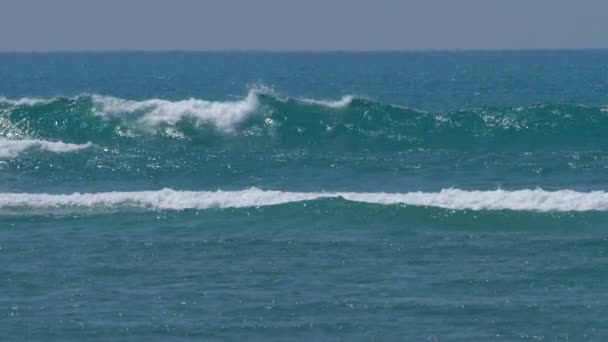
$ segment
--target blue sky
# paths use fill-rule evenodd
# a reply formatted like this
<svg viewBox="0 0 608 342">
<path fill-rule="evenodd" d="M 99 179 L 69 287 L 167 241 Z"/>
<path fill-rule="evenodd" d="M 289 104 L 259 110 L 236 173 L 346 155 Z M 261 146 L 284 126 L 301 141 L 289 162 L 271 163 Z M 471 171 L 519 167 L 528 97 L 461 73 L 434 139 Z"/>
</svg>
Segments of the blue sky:
<svg viewBox="0 0 608 342">
<path fill-rule="evenodd" d="M 519 49 L 608 48 L 608 19 L 608 1 L 602 0 L 313 0 L 300 1 L 286 0 L 81 0 L 0 0 L 0 51 L 101 50 L 405 50 L 466 49 Z"/>
</svg>

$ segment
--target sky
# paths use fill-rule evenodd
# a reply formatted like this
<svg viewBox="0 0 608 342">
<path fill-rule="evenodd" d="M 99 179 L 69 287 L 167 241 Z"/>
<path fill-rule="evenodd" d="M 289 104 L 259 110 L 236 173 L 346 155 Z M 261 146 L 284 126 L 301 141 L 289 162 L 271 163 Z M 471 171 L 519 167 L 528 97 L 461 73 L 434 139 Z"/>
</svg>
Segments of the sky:
<svg viewBox="0 0 608 342">
<path fill-rule="evenodd" d="M 608 1 L 604 0 L 308 0 L 38 0 L 0 0 L 0 51 L 165 50 L 270 50 L 274 51 L 297 50 L 314 51 L 337 50 L 419 50 L 608 48 Z"/>
</svg>

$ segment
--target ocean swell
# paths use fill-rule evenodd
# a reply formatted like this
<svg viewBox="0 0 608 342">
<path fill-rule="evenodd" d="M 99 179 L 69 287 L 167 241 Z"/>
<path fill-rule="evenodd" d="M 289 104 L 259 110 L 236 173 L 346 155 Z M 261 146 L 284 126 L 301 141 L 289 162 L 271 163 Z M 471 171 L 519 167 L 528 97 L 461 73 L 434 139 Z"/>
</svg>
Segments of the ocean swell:
<svg viewBox="0 0 608 342">
<path fill-rule="evenodd" d="M 99 95 L 83 95 L 71 98 L 0 100 L 0 137 L 9 139 L 24 138 L 67 141 L 75 143 L 105 142 L 120 138 L 158 137 L 222 145 L 224 138 L 241 140 L 240 145 L 261 148 L 286 146 L 293 147 L 335 147 L 389 150 L 408 148 L 480 148 L 499 149 L 552 147 L 559 148 L 608 146 L 608 142 L 603 127 L 608 126 L 606 107 L 560 104 L 536 104 L 503 108 L 476 108 L 439 112 L 425 112 L 348 95 L 338 100 L 325 100 L 305 98 L 284 98 L 264 89 L 252 89 L 241 99 L 226 101 L 213 101 L 195 98 L 173 101 L 161 99 L 131 100 Z"/>
</svg>

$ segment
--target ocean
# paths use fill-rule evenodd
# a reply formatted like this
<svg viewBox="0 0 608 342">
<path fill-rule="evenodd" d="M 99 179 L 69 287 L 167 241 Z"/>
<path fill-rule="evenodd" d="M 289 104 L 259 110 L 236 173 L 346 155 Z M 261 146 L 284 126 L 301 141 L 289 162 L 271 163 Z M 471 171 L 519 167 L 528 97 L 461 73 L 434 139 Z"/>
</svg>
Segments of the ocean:
<svg viewBox="0 0 608 342">
<path fill-rule="evenodd" d="M 608 337 L 608 231 L 608 50 L 575 51 L 262 53 L 258 52 L 0 53 L 0 339 L 8 341 L 179 341 L 184 340 L 227 341 L 479 341 L 546 340 L 605 341 Z"/>
</svg>

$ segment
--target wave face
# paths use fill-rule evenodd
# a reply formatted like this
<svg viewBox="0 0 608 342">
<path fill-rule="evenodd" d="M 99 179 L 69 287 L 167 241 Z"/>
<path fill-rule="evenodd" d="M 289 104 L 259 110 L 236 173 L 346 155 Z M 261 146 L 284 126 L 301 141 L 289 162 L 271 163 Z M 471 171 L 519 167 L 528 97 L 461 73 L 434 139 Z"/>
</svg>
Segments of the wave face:
<svg viewBox="0 0 608 342">
<path fill-rule="evenodd" d="M 319 100 L 303 98 L 283 98 L 269 91 L 253 89 L 242 99 L 231 101 L 211 101 L 199 99 L 172 101 L 157 99 L 138 101 L 98 95 L 84 95 L 71 98 L 0 100 L 0 137 L 11 139 L 20 138 L 69 141 L 73 143 L 102 142 L 117 139 L 132 139 L 167 138 L 206 144 L 234 142 L 253 148 L 290 146 L 309 147 L 359 148 L 383 150 L 410 148 L 503 148 L 558 148 L 578 146 L 608 146 L 608 142 L 603 127 L 608 124 L 608 108 L 576 105 L 542 104 L 508 108 L 482 108 L 445 112 L 423 112 L 349 95 L 337 100 Z"/>
<path fill-rule="evenodd" d="M 540 189 L 511 191 L 500 190 L 488 191 L 467 191 L 456 189 L 446 189 L 436 192 L 385 193 L 343 192 L 298 192 L 266 191 L 255 188 L 237 191 L 179 191 L 168 189 L 157 191 L 54 194 L 0 193 L 0 210 L 59 210 L 66 211 L 82 209 L 99 210 L 120 209 L 169 210 L 262 207 L 306 201 L 337 198 L 347 201 L 383 205 L 399 205 L 432 207 L 459 210 L 500 210 L 548 212 L 608 211 L 608 193 L 602 191 L 588 192 L 578 192 L 569 190 L 553 191 L 545 191 Z"/>
</svg>

